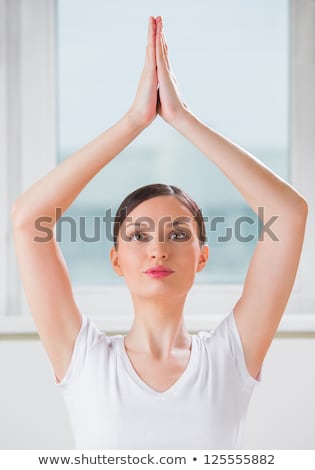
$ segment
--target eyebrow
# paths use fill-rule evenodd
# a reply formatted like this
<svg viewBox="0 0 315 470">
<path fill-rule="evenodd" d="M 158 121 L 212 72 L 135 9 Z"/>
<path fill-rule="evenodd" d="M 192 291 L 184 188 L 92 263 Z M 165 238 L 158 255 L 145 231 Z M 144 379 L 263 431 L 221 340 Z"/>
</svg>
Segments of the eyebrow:
<svg viewBox="0 0 315 470">
<path fill-rule="evenodd" d="M 188 217 L 183 216 L 185 217 L 180 217 L 176 218 L 173 222 L 170 221 L 165 223 L 166 226 L 170 226 L 187 225 L 191 225 L 191 219 L 192 218 Z M 146 226 L 150 227 L 150 225 L 145 221 L 140 222 L 142 223 L 136 222 L 131 223 L 125 226 L 128 228 L 129 226 L 133 226 L 137 227 Z"/>
</svg>

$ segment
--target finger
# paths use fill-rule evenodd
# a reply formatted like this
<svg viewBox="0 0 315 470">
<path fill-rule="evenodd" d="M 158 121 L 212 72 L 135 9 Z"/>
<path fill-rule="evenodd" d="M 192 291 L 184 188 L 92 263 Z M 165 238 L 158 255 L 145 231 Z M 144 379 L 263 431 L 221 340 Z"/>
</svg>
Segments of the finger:
<svg viewBox="0 0 315 470">
<path fill-rule="evenodd" d="M 146 55 L 150 62 L 154 62 L 155 65 L 156 61 L 156 51 L 155 53 L 156 45 L 156 23 L 154 18 L 150 16 L 149 21 L 148 31 L 147 40 L 147 44 Z"/>
<path fill-rule="evenodd" d="M 160 17 L 157 17 L 156 22 L 156 54 L 158 68 L 159 66 L 160 68 L 163 61 L 162 47 L 161 40 L 161 28 Z"/>
<path fill-rule="evenodd" d="M 169 70 L 171 69 L 170 64 L 168 53 L 168 47 L 165 36 L 163 29 L 162 29 L 161 33 L 162 45 L 164 59 Z"/>
<path fill-rule="evenodd" d="M 167 69 L 170 73 L 175 83 L 177 83 L 175 75 L 173 71 L 169 57 L 168 50 L 168 46 L 165 37 L 165 35 L 162 28 L 162 42 L 163 54 Z"/>
<path fill-rule="evenodd" d="M 163 18 L 159 17 L 156 20 L 156 52 L 157 64 L 160 69 L 163 69 L 161 68 L 167 69 L 167 57 L 165 48 L 162 35 L 162 19 Z"/>
<path fill-rule="evenodd" d="M 161 37 L 162 49 L 163 59 L 165 63 L 166 67 L 166 68 L 172 77 L 175 83 L 177 83 L 176 78 L 172 69 L 172 68 L 169 57 L 168 51 L 168 47 L 164 31 L 163 27 L 163 23 L 161 21 Z"/>
<path fill-rule="evenodd" d="M 168 46 L 165 35 L 162 18 L 161 19 L 161 37 L 162 47 L 163 57 L 166 64 L 167 69 L 170 71 L 171 71 L 171 66 L 169 57 L 168 52 Z"/>
</svg>

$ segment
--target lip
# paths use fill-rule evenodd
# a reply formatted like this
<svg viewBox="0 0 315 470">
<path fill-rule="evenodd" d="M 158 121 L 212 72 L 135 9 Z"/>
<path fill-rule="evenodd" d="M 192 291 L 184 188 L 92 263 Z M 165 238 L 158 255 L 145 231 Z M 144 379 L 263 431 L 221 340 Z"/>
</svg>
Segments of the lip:
<svg viewBox="0 0 315 470">
<path fill-rule="evenodd" d="M 161 278 L 166 277 L 173 273 L 174 271 L 169 268 L 168 267 L 159 265 L 160 266 L 155 266 L 150 268 L 145 271 L 145 275 L 146 274 L 153 278 Z"/>
</svg>

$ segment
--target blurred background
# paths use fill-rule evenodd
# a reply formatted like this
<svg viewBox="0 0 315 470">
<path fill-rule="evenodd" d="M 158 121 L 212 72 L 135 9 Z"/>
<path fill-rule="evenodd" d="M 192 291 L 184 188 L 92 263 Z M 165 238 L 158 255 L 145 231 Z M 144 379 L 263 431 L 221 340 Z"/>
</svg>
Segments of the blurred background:
<svg viewBox="0 0 315 470">
<path fill-rule="evenodd" d="M 58 113 L 58 162 L 62 160 L 120 118 L 131 104 L 143 66 L 149 16 L 163 15 L 166 35 L 169 45 L 171 62 L 185 102 L 200 119 L 255 155 L 284 178 L 290 178 L 289 149 L 289 2 L 285 0 L 273 2 L 262 0 L 236 0 L 184 2 L 152 1 L 136 1 L 129 5 L 126 1 L 82 0 L 59 0 L 56 5 Z M 206 228 L 211 251 L 211 258 L 206 269 L 198 274 L 197 283 L 242 283 L 257 236 L 256 217 L 238 193 L 224 176 L 184 138 L 158 118 L 152 125 L 86 187 L 67 212 L 79 225 L 79 217 L 85 217 L 84 231 L 94 241 L 87 243 L 78 235 L 75 244 L 71 239 L 70 223 L 59 221 L 61 246 L 74 282 L 84 284 L 124 283 L 111 269 L 107 254 L 112 244 L 106 235 L 104 223 L 97 223 L 109 208 L 113 216 L 120 202 L 129 192 L 143 185 L 158 182 L 180 186 L 194 198 L 209 219 Z M 235 221 L 242 216 L 252 218 L 253 224 L 242 224 L 241 238 L 235 232 Z M 211 220 L 215 217 L 224 217 L 215 230 L 211 230 Z M 228 228 L 232 229 L 231 239 L 225 242 L 220 241 Z M 250 234 L 251 241 L 241 241 Z"/>
<path fill-rule="evenodd" d="M 0 237 L 0 449 L 72 449 L 74 444 L 68 419 L 59 391 L 54 387 L 53 373 L 30 316 L 17 269 L 9 218 L 11 204 L 20 193 L 58 164 L 115 122 L 127 111 L 133 100 L 144 61 L 149 16 L 163 15 L 172 64 L 184 101 L 200 119 L 257 157 L 302 192 L 309 203 L 310 213 L 303 255 L 293 295 L 264 364 L 261 383 L 255 390 L 250 405 L 246 430 L 246 448 L 251 449 L 315 449 L 315 370 L 311 363 L 315 353 L 314 245 L 315 229 L 314 219 L 315 71 L 315 13 L 313 0 L 158 0 L 9 0 L 0 0 L 0 108 L 0 210 L 3 215 Z M 251 254 L 257 240 L 257 219 L 230 183 L 201 153 L 158 117 L 151 126 L 91 181 L 58 223 L 59 241 L 80 307 L 110 334 L 127 332 L 132 316 L 122 279 L 114 275 L 108 257 L 111 242 L 103 216 L 112 215 L 125 195 L 141 185 L 157 182 L 178 185 L 195 199 L 208 219 L 206 225 L 211 254 L 207 268 L 197 276 L 192 302 L 187 305 L 187 323 L 191 332 L 215 327 L 239 295 Z M 253 224 L 241 224 L 241 233 L 237 234 L 237 221 L 243 216 L 251 218 Z M 217 216 L 225 220 L 211 231 L 211 221 Z M 228 231 L 232 234 L 226 242 L 221 240 Z M 243 241 L 250 234 L 251 241 Z"/>
</svg>

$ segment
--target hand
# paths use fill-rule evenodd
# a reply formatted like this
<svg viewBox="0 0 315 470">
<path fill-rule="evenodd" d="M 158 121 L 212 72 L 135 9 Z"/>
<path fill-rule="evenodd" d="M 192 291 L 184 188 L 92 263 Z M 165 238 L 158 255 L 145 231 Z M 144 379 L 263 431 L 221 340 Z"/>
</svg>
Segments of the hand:
<svg viewBox="0 0 315 470">
<path fill-rule="evenodd" d="M 156 58 L 156 22 L 154 18 L 150 16 L 149 20 L 148 37 L 144 68 L 139 83 L 135 99 L 128 113 L 131 117 L 134 123 L 141 128 L 147 127 L 155 118 L 157 114 L 157 94 L 158 84 Z"/>
<path fill-rule="evenodd" d="M 156 57 L 158 81 L 159 84 L 157 110 L 161 117 L 170 124 L 174 124 L 176 119 L 182 115 L 187 111 L 187 107 L 181 98 L 177 85 L 176 79 L 171 67 L 168 55 L 168 48 L 163 29 L 162 17 L 157 17 L 156 22 Z"/>
</svg>

